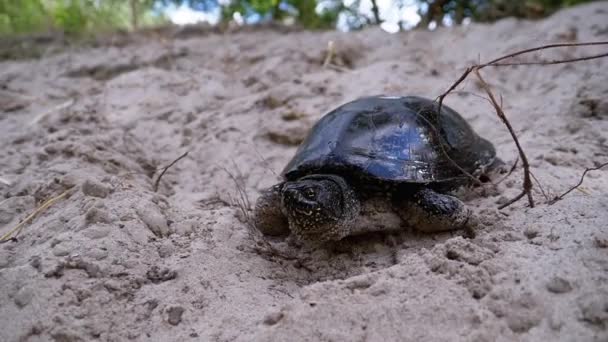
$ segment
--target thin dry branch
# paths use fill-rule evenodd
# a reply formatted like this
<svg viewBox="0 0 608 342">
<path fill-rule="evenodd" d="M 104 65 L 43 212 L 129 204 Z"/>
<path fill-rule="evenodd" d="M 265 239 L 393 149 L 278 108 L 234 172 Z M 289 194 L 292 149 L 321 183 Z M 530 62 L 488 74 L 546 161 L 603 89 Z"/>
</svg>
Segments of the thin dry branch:
<svg viewBox="0 0 608 342">
<path fill-rule="evenodd" d="M 544 189 L 544 188 L 540 182 L 536 177 L 534 174 L 535 173 L 530 172 L 530 174 L 533 180 L 535 181 L 539 188 L 544 198 L 545 198 L 548 202 L 549 198 L 547 194 Z"/>
<path fill-rule="evenodd" d="M 587 56 L 565 60 L 559 60 L 539 62 L 534 62 L 530 64 L 525 64 L 525 62 L 505 63 L 498 63 L 504 60 L 525 54 L 542 50 L 555 48 L 568 47 L 589 46 L 604 45 L 608 45 L 608 41 L 604 41 L 600 42 L 568 43 L 550 44 L 541 46 L 518 51 L 495 59 L 485 63 L 481 63 L 468 67 L 463 73 L 448 89 L 437 98 L 439 105 L 439 110 L 441 110 L 444 98 L 466 79 L 469 74 L 475 70 L 479 70 L 489 66 L 505 66 L 528 65 L 548 65 L 566 63 L 579 61 L 583 61 L 605 57 L 608 54 L 603 54 L 591 56 Z"/>
<path fill-rule="evenodd" d="M 437 97 L 438 107 L 438 112 L 441 112 L 444 98 L 453 91 L 468 77 L 470 73 L 474 72 L 480 81 L 482 86 L 490 98 L 492 104 L 501 120 L 507 127 L 517 147 L 524 169 L 524 180 L 522 192 L 516 197 L 499 207 L 499 209 L 503 209 L 527 195 L 529 204 L 533 208 L 534 202 L 531 191 L 533 185 L 531 179 L 533 176 L 530 171 L 530 167 L 522 147 L 521 146 L 514 131 L 502 109 L 502 96 L 499 104 L 493 94 L 489 86 L 481 76 L 479 72 L 482 69 L 489 66 L 498 67 L 503 66 L 550 65 L 586 61 L 599 58 L 608 57 L 608 53 L 566 59 L 534 62 L 518 62 L 500 63 L 503 61 L 518 56 L 537 51 L 556 48 L 569 47 L 591 46 L 608 45 L 608 42 L 602 41 L 600 42 L 566 43 L 552 44 L 544 45 L 519 51 L 503 56 L 497 58 L 486 63 L 480 63 L 468 67 L 458 79 L 443 93 Z M 546 196 L 539 181 L 535 179 L 544 195 Z"/>
<path fill-rule="evenodd" d="M 158 190 L 159 184 L 161 179 L 168 169 L 178 162 L 179 161 L 184 158 L 189 154 L 189 151 L 187 151 L 184 153 L 168 165 L 162 169 L 162 171 L 157 178 L 154 184 L 154 191 L 157 192 Z"/>
<path fill-rule="evenodd" d="M 590 168 L 586 168 L 582 174 L 580 179 L 578 183 L 570 188 L 566 191 L 560 195 L 554 197 L 549 203 L 551 205 L 563 199 L 568 194 L 581 186 L 587 173 L 591 171 L 598 170 L 606 166 L 608 166 L 608 162 L 603 163 L 599 165 L 600 166 Z"/>
<path fill-rule="evenodd" d="M 72 188 L 70 188 L 59 195 L 50 199 L 46 201 L 11 230 L 0 237 L 0 243 L 6 242 L 16 238 L 25 225 L 34 219 L 37 215 L 41 213 L 58 201 L 68 196 L 69 193 Z"/>
<path fill-rule="evenodd" d="M 499 209 L 502 209 L 521 199 L 525 195 L 527 195 L 530 207 L 534 207 L 534 202 L 531 191 L 533 186 L 530 174 L 530 166 L 526 155 L 510 123 L 500 105 L 496 100 L 494 95 L 487 83 L 480 74 L 479 69 L 474 69 L 475 73 L 482 87 L 486 92 L 492 103 L 496 113 L 506 126 L 514 141 L 518 150 L 519 156 L 522 162 L 522 166 L 524 171 L 524 179 L 523 188 L 521 194 L 500 206 Z"/>
<path fill-rule="evenodd" d="M 533 62 L 525 62 L 503 63 L 497 63 L 490 65 L 494 67 L 507 66 L 519 66 L 542 65 L 552 65 L 569 63 L 581 61 L 585 61 L 599 58 L 608 57 L 608 52 L 600 54 L 575 58 L 559 60 L 549 60 Z"/>
</svg>

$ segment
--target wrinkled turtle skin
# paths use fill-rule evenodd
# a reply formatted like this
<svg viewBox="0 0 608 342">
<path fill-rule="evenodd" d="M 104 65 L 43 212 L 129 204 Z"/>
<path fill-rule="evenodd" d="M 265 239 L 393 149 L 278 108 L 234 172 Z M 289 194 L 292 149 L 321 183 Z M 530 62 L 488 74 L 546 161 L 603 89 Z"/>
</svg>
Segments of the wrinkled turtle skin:
<svg viewBox="0 0 608 342">
<path fill-rule="evenodd" d="M 444 104 L 439 114 L 437 102 L 417 96 L 397 97 L 375 96 L 362 98 L 345 104 L 325 115 L 314 126 L 282 173 L 284 181 L 264 191 L 256 203 L 255 213 L 255 226 L 262 232 L 269 235 L 293 234 L 300 240 L 312 242 L 339 240 L 347 236 L 372 231 L 394 229 L 362 217 L 373 211 L 370 206 L 390 207 L 405 225 L 426 232 L 434 232 L 464 228 L 472 214 L 459 199 L 444 193 L 471 182 L 471 176 L 484 174 L 502 164 L 496 155 L 493 145 L 479 136 L 459 114 Z"/>
</svg>

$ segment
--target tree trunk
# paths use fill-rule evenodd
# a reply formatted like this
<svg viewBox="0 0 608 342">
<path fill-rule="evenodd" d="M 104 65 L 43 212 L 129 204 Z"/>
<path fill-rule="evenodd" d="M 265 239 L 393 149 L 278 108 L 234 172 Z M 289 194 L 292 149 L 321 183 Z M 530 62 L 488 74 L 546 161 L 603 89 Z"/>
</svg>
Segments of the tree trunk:
<svg viewBox="0 0 608 342">
<path fill-rule="evenodd" d="M 379 14 L 379 8 L 378 8 L 376 0 L 371 0 L 372 6 L 372 11 L 374 16 L 375 24 L 380 24 L 382 21 Z"/>
<path fill-rule="evenodd" d="M 138 0 L 129 0 L 130 4 L 131 12 L 131 23 L 133 31 L 138 29 L 138 3 L 137 5 Z"/>
</svg>

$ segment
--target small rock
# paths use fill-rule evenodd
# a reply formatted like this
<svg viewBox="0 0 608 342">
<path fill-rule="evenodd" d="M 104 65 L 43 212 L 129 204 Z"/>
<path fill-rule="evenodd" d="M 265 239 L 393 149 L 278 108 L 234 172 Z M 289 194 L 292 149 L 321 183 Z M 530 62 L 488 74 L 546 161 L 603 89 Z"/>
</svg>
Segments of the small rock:
<svg viewBox="0 0 608 342">
<path fill-rule="evenodd" d="M 281 312 L 274 312 L 276 313 L 271 313 L 265 316 L 263 323 L 267 325 L 274 325 L 278 323 L 284 316 L 285 315 Z"/>
<path fill-rule="evenodd" d="M 179 324 L 182 320 L 182 316 L 185 310 L 181 307 L 179 306 L 175 306 L 167 309 L 168 317 L 168 321 L 170 324 L 175 326 Z"/>
<path fill-rule="evenodd" d="M 608 248 L 608 234 L 602 235 L 597 234 L 595 235 L 594 236 L 594 242 L 596 247 L 599 248 Z"/>
<path fill-rule="evenodd" d="M 174 279 L 177 277 L 177 272 L 173 270 L 171 270 L 167 268 L 160 270 L 159 266 L 153 266 L 151 269 L 146 272 L 146 276 L 151 282 L 156 284 L 159 283 Z"/>
<path fill-rule="evenodd" d="M 294 121 L 307 117 L 307 114 L 301 112 L 293 111 L 288 111 L 290 112 L 283 113 L 281 116 L 281 118 L 285 121 Z"/>
<path fill-rule="evenodd" d="M 154 234 L 159 237 L 169 236 L 169 227 L 166 219 L 158 207 L 149 204 L 141 207 L 137 209 L 137 213 L 143 222 L 150 230 Z"/>
<path fill-rule="evenodd" d="M 272 130 L 268 132 L 266 136 L 269 140 L 273 142 L 281 145 L 294 146 L 298 146 L 304 139 L 308 131 L 308 128 L 297 126 L 295 127 L 285 128 Z"/>
<path fill-rule="evenodd" d="M 98 239 L 106 237 L 110 232 L 110 228 L 106 226 L 95 226 L 89 228 L 84 231 L 83 235 L 91 239 Z"/>
<path fill-rule="evenodd" d="M 41 271 L 41 258 L 38 256 L 34 256 L 30 258 L 29 262 L 31 266 L 35 269 L 39 271 Z"/>
<path fill-rule="evenodd" d="M 110 217 L 110 216 L 107 210 L 100 208 L 96 207 L 92 207 L 94 208 L 89 209 L 85 215 L 85 222 L 88 226 L 89 225 L 97 223 L 107 223 L 111 222 Z"/>
<path fill-rule="evenodd" d="M 81 188 L 83 193 L 88 196 L 91 196 L 101 198 L 106 198 L 110 191 L 110 188 L 103 184 L 95 180 L 88 179 L 83 183 Z"/>
<path fill-rule="evenodd" d="M 165 241 L 167 242 L 162 244 L 157 248 L 158 253 L 161 258 L 165 258 L 169 257 L 174 254 L 175 250 L 175 246 L 169 241 Z"/>
<path fill-rule="evenodd" d="M 581 319 L 585 322 L 604 329 L 608 326 L 608 292 L 602 291 L 592 293 L 588 293 L 578 298 L 577 302 L 580 308 L 582 315 Z"/>
<path fill-rule="evenodd" d="M 538 236 L 539 235 L 539 231 L 537 229 L 533 228 L 528 228 L 523 232 L 526 237 L 527 238 L 531 240 Z"/>
<path fill-rule="evenodd" d="M 88 261 L 86 261 L 78 257 L 69 260 L 65 264 L 65 268 L 73 269 L 77 269 L 85 271 L 90 278 L 98 278 L 103 276 L 103 271 L 98 265 Z"/>
<path fill-rule="evenodd" d="M 108 251 L 104 249 L 98 248 L 92 248 L 85 251 L 85 256 L 89 257 L 96 260 L 101 260 L 105 259 L 108 255 Z"/>
<path fill-rule="evenodd" d="M 18 290 L 13 299 L 14 299 L 15 303 L 18 307 L 22 308 L 29 304 L 33 298 L 34 292 L 30 287 L 22 287 L 22 288 Z"/>
<path fill-rule="evenodd" d="M 184 220 L 186 221 L 182 221 L 174 223 L 173 227 L 175 232 L 180 235 L 187 235 L 193 232 L 196 222 L 192 220 Z"/>
<path fill-rule="evenodd" d="M 550 292 L 558 294 L 570 292 L 572 289 L 572 287 L 569 281 L 563 278 L 556 276 L 549 280 L 549 281 L 546 285 L 547 290 Z"/>
<path fill-rule="evenodd" d="M 53 252 L 52 250 L 53 255 L 57 256 L 58 257 L 62 257 L 68 255 L 70 252 L 70 248 L 64 243 L 59 243 L 53 247 Z"/>
</svg>

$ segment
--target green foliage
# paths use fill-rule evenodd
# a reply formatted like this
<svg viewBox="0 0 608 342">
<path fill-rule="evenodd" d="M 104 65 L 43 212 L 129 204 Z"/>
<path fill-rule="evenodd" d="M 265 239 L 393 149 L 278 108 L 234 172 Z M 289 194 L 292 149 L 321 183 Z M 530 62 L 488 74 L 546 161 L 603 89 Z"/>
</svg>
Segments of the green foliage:
<svg viewBox="0 0 608 342">
<path fill-rule="evenodd" d="M 248 20 L 247 23 L 267 20 L 274 21 L 282 21 L 289 19 L 303 27 L 311 29 L 325 29 L 334 27 L 340 17 L 352 29 L 378 24 L 383 21 L 374 0 L 353 0 L 346 6 L 343 0 L 231 0 L 227 2 L 216 0 L 0 0 L 0 34 L 27 33 L 54 30 L 76 35 L 106 30 L 137 28 L 166 23 L 166 19 L 158 11 L 159 7 L 170 5 L 178 6 L 187 5 L 197 10 L 220 10 L 222 22 L 232 21 L 236 12 Z M 466 17 L 478 21 L 492 21 L 509 16 L 532 18 L 545 16 L 564 6 L 576 5 L 590 0 L 417 0 L 421 17 L 420 27 L 426 27 L 433 22 L 439 25 L 446 22 L 460 24 Z M 361 13 L 359 8 L 364 1 L 369 1 L 372 6 L 373 16 Z M 403 0 L 393 0 L 397 4 L 403 4 Z"/>
<path fill-rule="evenodd" d="M 166 22 L 163 17 L 152 13 L 152 8 L 155 2 L 154 0 L 0 0 L 0 34 L 37 32 L 54 30 L 63 32 L 70 35 L 80 35 L 104 30 L 127 29 L 138 23 L 143 26 Z"/>
<path fill-rule="evenodd" d="M 24 0 L 20 1 L 10 0 L 0 0 L 0 33 L 17 32 L 28 32 L 44 30 L 47 25 L 47 15 L 43 6 L 38 0 Z"/>
<path fill-rule="evenodd" d="M 82 5 L 75 1 L 60 1 L 53 10 L 52 17 L 55 25 L 62 28 L 67 34 L 76 34 L 85 31 L 87 24 L 87 19 Z"/>
</svg>

